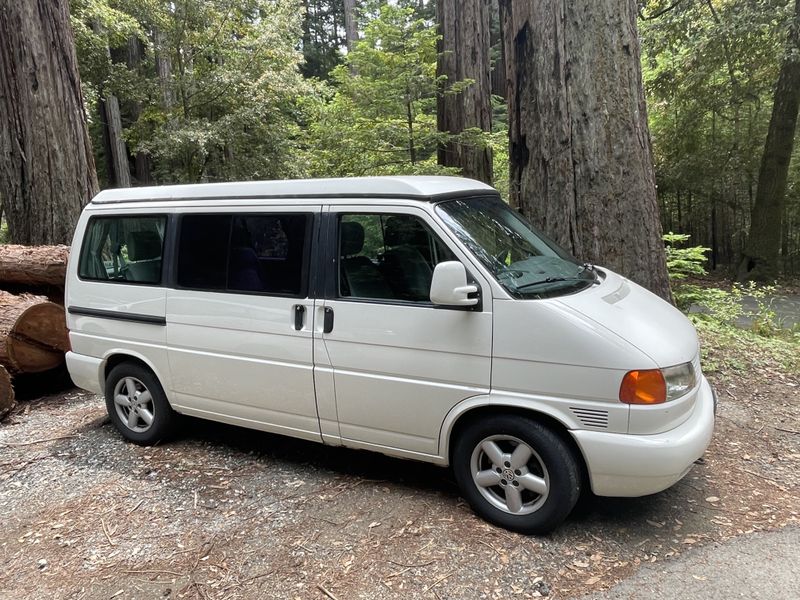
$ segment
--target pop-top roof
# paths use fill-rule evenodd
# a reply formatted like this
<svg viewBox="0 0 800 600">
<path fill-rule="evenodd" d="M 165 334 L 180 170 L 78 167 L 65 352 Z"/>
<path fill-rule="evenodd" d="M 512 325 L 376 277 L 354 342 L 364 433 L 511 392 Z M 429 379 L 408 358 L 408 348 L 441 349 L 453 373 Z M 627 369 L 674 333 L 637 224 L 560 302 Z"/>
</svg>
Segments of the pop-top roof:
<svg viewBox="0 0 800 600">
<path fill-rule="evenodd" d="M 466 195 L 472 192 L 483 193 L 497 193 L 493 188 L 481 182 L 465 178 L 438 176 L 385 176 L 377 177 L 266 181 L 139 187 L 103 190 L 93 198 L 92 203 L 102 204 L 151 201 L 240 199 L 253 198 L 277 199 L 296 198 L 347 198 L 351 197 L 404 198 L 435 200 L 450 196 Z"/>
</svg>

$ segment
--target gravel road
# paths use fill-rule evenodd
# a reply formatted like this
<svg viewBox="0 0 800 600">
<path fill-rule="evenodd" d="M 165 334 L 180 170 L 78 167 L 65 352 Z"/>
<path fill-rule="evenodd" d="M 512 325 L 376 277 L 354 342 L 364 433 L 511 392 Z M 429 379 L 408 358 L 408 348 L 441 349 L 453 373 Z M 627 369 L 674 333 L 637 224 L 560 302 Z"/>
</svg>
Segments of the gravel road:
<svg viewBox="0 0 800 600">
<path fill-rule="evenodd" d="M 778 371 L 772 364 L 754 364 L 752 369 L 715 378 L 721 401 L 715 437 L 705 458 L 682 482 L 660 494 L 640 499 L 604 499 L 589 497 L 557 532 L 547 537 L 525 537 L 496 528 L 476 518 L 460 498 L 448 470 L 373 454 L 334 448 L 187 418 L 181 437 L 160 447 L 144 448 L 125 443 L 110 425 L 101 398 L 75 390 L 23 402 L 0 427 L 0 514 L 4 515 L 0 543 L 0 598 L 12 600 L 115 598 L 280 599 L 497 598 L 574 597 L 611 588 L 629 576 L 651 578 L 682 563 L 681 556 L 714 556 L 716 543 L 754 539 L 753 534 L 797 524 L 800 499 L 800 429 L 796 410 L 800 376 Z M 761 569 L 764 562 L 742 563 L 742 569 Z M 742 579 L 742 586 L 755 585 L 755 579 Z"/>
</svg>

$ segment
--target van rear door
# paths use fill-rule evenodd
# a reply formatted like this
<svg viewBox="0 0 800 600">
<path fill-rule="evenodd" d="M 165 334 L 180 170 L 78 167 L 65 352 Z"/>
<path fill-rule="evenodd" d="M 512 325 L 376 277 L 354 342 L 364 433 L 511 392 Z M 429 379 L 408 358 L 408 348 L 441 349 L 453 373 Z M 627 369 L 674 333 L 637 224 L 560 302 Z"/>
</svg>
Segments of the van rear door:
<svg viewBox="0 0 800 600">
<path fill-rule="evenodd" d="M 184 413 L 318 441 L 321 437 L 314 392 L 312 346 L 313 297 L 310 284 L 310 257 L 320 215 L 320 206 L 268 206 L 241 213 L 222 209 L 184 213 L 179 219 L 175 280 L 167 295 L 167 336 L 172 377 L 171 401 Z"/>
</svg>

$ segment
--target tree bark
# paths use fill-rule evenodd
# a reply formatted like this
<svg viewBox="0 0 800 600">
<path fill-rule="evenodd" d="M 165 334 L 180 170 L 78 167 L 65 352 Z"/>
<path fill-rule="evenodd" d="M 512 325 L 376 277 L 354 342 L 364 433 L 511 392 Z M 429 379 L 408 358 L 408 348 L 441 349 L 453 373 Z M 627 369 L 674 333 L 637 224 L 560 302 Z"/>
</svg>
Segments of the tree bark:
<svg viewBox="0 0 800 600">
<path fill-rule="evenodd" d="M 108 181 L 110 187 L 131 187 L 127 148 L 122 133 L 122 122 L 118 98 L 114 94 L 109 92 L 101 84 L 100 95 L 98 102 L 98 110 L 103 128 L 104 144 Z M 93 22 L 93 30 L 97 35 L 105 37 L 104 29 L 99 22 Z M 110 65 L 112 61 L 111 50 L 106 42 L 106 55 Z"/>
<path fill-rule="evenodd" d="M 42 297 L 24 294 L 18 296 L 0 290 L 0 364 L 11 372 L 33 373 L 46 371 L 57 367 L 63 363 L 65 353 L 69 348 L 64 308 Z"/>
<path fill-rule="evenodd" d="M 160 87 L 162 102 L 162 107 L 167 110 L 171 109 L 174 103 L 174 95 L 172 89 L 172 63 L 169 49 L 167 45 L 165 36 L 157 29 L 153 33 L 153 40 L 155 51 L 155 59 L 156 71 Z"/>
<path fill-rule="evenodd" d="M 671 299 L 656 193 L 655 179 L 641 73 L 640 52 L 636 26 L 637 6 L 636 0 L 592 0 L 519 2 L 500 0 L 505 50 L 510 146 L 510 202 L 579 259 L 609 266 L 666 299 Z"/>
<path fill-rule="evenodd" d="M 437 4 L 437 19 L 440 35 L 437 75 L 446 79 L 437 101 L 437 126 L 439 131 L 457 135 L 473 128 L 486 132 L 492 132 L 490 39 L 490 0 L 439 0 Z M 480 180 L 491 184 L 493 177 L 491 148 L 463 137 L 443 144 L 438 151 L 438 163 L 444 166 L 461 168 L 464 176 Z M 454 92 L 452 87 L 465 80 L 473 80 L 471 84 L 462 91 Z"/>
<path fill-rule="evenodd" d="M 794 142 L 800 104 L 800 28 L 800 0 L 796 0 L 786 51 L 775 89 L 773 107 L 759 173 L 755 201 L 752 212 L 749 233 L 738 275 L 739 279 L 770 281 L 778 276 L 778 260 L 789 168 Z"/>
<path fill-rule="evenodd" d="M 0 283 L 5 287 L 9 284 L 27 286 L 53 286 L 64 287 L 69 247 L 64 245 L 54 246 L 40 246 L 0 245 Z"/>
<path fill-rule="evenodd" d="M 101 115 L 104 130 L 104 134 L 107 138 L 109 153 L 107 158 L 109 183 L 113 187 L 131 187 L 130 169 L 126 144 L 123 137 L 120 109 L 118 99 L 114 94 L 106 93 L 99 103 L 99 108 Z"/>
<path fill-rule="evenodd" d="M 73 38 L 69 20 L 67 0 L 17 0 L 3 3 L 0 9 L 0 154 L 0 192 L 4 199 L 10 237 L 14 242 L 28 244 L 66 243 L 71 240 L 75 224 L 85 203 L 98 191 L 90 139 L 87 129 Z"/>
<path fill-rule="evenodd" d="M 0 420 L 4 419 L 16 405 L 14 391 L 12 385 L 10 376 L 5 368 L 0 365 Z"/>
<path fill-rule="evenodd" d="M 348 51 L 351 51 L 359 38 L 358 33 L 356 9 L 356 0 L 344 0 L 344 11 L 345 33 L 346 44 Z"/>
<path fill-rule="evenodd" d="M 151 173 L 152 167 L 150 155 L 142 151 L 137 151 L 134 158 L 134 167 L 135 183 L 138 185 L 146 185 L 151 183 Z M 128 49 L 126 63 L 130 69 L 140 71 L 143 58 L 143 45 L 140 39 L 136 37 L 131 37 L 128 41 Z M 132 122 L 138 121 L 142 111 L 141 103 L 138 101 L 128 102 L 128 110 L 130 114 Z"/>
</svg>

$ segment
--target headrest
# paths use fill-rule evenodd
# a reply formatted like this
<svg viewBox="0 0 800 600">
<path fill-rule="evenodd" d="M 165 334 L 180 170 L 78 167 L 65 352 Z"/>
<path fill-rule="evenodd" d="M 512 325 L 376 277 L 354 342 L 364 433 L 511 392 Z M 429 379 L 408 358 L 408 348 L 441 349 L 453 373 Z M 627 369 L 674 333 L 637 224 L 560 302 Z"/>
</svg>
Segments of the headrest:
<svg viewBox="0 0 800 600">
<path fill-rule="evenodd" d="M 342 256 L 351 256 L 359 254 L 363 247 L 365 235 L 364 228 L 360 223 L 354 222 L 341 222 L 341 252 Z"/>
<path fill-rule="evenodd" d="M 150 260 L 160 258 L 162 253 L 162 240 L 160 235 L 155 231 L 134 231 L 127 234 L 126 238 L 129 261 L 135 261 Z"/>
<path fill-rule="evenodd" d="M 427 234 L 425 230 L 418 220 L 413 217 L 389 217 L 386 222 L 385 233 L 385 242 L 387 246 L 410 245 L 424 245 L 427 241 Z"/>
</svg>

